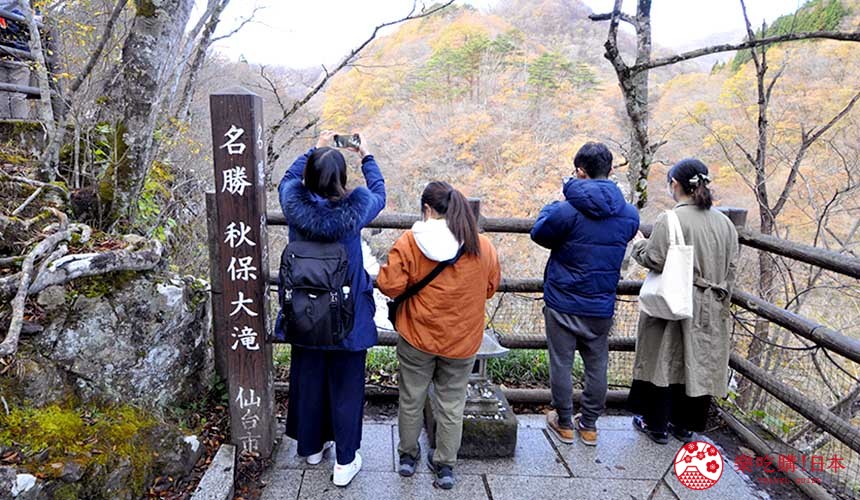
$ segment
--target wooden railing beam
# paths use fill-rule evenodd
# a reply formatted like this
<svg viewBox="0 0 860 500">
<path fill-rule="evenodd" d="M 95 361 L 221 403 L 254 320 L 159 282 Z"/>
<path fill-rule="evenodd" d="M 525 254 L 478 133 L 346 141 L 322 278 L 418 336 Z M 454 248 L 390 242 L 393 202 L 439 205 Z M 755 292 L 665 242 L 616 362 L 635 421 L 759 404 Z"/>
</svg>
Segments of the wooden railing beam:
<svg viewBox="0 0 860 500">
<path fill-rule="evenodd" d="M 733 352 L 730 356 L 730 367 L 803 416 L 853 450 L 860 453 L 860 428 L 855 427 L 849 422 L 833 413 L 826 407 L 814 401 L 806 395 L 784 383 L 763 369 Z"/>
<path fill-rule="evenodd" d="M 860 258 L 759 233 L 742 228 L 739 224 L 745 223 L 745 214 L 741 209 L 727 208 L 722 210 L 738 226 L 739 242 L 744 245 L 793 259 L 844 275 L 860 279 Z M 535 219 L 519 218 L 502 218 L 480 217 L 480 226 L 484 232 L 523 234 L 529 233 L 534 224 Z M 385 229 L 409 229 L 419 218 L 418 214 L 382 213 L 366 227 Z M 287 225 L 282 213 L 273 211 L 268 214 L 269 224 L 278 226 Z M 642 224 L 639 229 L 647 238 L 650 234 L 653 226 L 649 224 Z"/>
</svg>

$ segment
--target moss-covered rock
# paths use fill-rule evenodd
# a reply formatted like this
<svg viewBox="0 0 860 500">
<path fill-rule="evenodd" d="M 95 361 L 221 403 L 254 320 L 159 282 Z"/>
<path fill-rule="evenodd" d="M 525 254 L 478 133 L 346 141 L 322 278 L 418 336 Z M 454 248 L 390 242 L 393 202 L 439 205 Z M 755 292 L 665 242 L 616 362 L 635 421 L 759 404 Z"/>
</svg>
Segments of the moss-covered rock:
<svg viewBox="0 0 860 500">
<path fill-rule="evenodd" d="M 43 333 L 33 338 L 32 344 L 39 355 L 63 370 L 77 397 L 84 401 L 103 400 L 134 404 L 160 411 L 193 399 L 199 395 L 210 378 L 212 359 L 209 324 L 208 295 L 202 285 L 194 280 L 168 275 L 129 273 L 114 273 L 109 275 L 78 280 L 66 288 L 65 301 L 58 306 L 47 310 L 49 320 Z"/>
<path fill-rule="evenodd" d="M 78 499 L 133 499 L 142 497 L 147 486 L 156 475 L 178 475 L 188 473 L 196 461 L 198 450 L 185 441 L 179 427 L 156 419 L 151 413 L 130 405 L 76 405 L 73 401 L 37 409 L 13 404 L 8 415 L 0 411 L 0 448 L 16 449 L 25 459 L 17 465 L 19 472 L 27 472 L 43 479 L 46 496 L 55 500 Z"/>
</svg>

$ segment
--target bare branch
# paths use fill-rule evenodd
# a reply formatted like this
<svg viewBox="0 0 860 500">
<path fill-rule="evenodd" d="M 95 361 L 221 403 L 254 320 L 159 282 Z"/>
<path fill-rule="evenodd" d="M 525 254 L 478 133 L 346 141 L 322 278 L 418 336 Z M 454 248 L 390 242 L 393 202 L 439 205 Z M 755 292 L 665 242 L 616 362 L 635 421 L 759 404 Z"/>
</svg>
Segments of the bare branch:
<svg viewBox="0 0 860 500">
<path fill-rule="evenodd" d="M 33 276 L 35 263 L 37 259 L 53 251 L 57 244 L 70 238 L 72 233 L 64 226 L 62 230 L 45 238 L 32 250 L 27 255 L 22 265 L 17 292 L 11 302 L 12 314 L 10 321 L 10 325 L 5 338 L 0 345 L 0 356 L 5 356 L 13 354 L 17 351 L 19 339 L 23 322 L 25 303 Z"/>
<path fill-rule="evenodd" d="M 824 31 L 815 31 L 813 32 L 799 32 L 752 39 L 741 43 L 716 45 L 693 50 L 667 57 L 655 59 L 643 64 L 634 65 L 630 69 L 631 73 L 636 73 L 646 70 L 669 65 L 688 60 L 716 53 L 729 52 L 759 47 L 782 42 L 816 39 L 826 39 L 840 41 L 860 42 L 860 31 L 854 32 Z"/>
<path fill-rule="evenodd" d="M 615 11 L 610 13 L 596 14 L 591 14 L 588 16 L 590 20 L 595 21 L 611 21 L 614 14 L 619 19 L 630 24 L 635 26 L 635 18 L 625 13 L 619 11 Z"/>
<path fill-rule="evenodd" d="M 128 0 L 117 0 L 109 18 L 106 22 L 98 42 L 81 71 L 72 82 L 69 86 L 69 99 L 74 95 L 83 83 L 89 76 L 100 58 L 112 34 L 114 26 L 122 11 L 127 4 Z"/>
<path fill-rule="evenodd" d="M 282 144 L 278 147 L 272 162 L 268 165 L 272 166 L 280 157 L 285 149 L 291 145 L 301 134 L 315 126 L 319 122 L 319 118 L 317 117 L 311 120 L 300 128 L 295 130 L 289 138 Z"/>
<path fill-rule="evenodd" d="M 45 187 L 38 187 L 31 195 L 27 197 L 23 203 L 12 212 L 11 216 L 17 216 L 21 214 L 26 207 L 40 195 L 43 191 Z"/>
<path fill-rule="evenodd" d="M 808 149 L 825 133 L 830 129 L 851 111 L 860 98 L 860 91 L 858 91 L 840 111 L 830 119 L 827 123 L 810 134 L 806 133 L 802 133 L 802 141 L 794 160 L 782 191 L 771 211 L 774 217 L 780 213 L 788 199 L 792 189 L 796 181 L 801 164 Z"/>
<path fill-rule="evenodd" d="M 220 21 L 220 16 L 231 0 L 220 0 L 214 6 L 210 14 L 200 35 L 200 39 L 194 49 L 194 53 L 191 64 L 179 102 L 176 115 L 181 121 L 187 119 L 190 109 L 191 103 L 198 74 L 204 63 L 206 54 L 213 41 L 212 36 Z M 239 29 L 246 24 L 242 23 Z M 256 14 L 257 9 L 253 10 Z"/>
<path fill-rule="evenodd" d="M 295 102 L 269 129 L 269 142 L 267 150 L 267 160 L 271 164 L 275 155 L 274 139 L 277 134 L 296 112 L 311 100 L 328 82 L 331 78 L 350 63 L 363 50 L 375 39 L 380 30 L 404 22 L 430 16 L 444 9 L 452 4 L 455 0 L 448 0 L 443 3 L 434 6 L 419 13 L 415 13 L 415 1 L 408 15 L 397 20 L 386 22 L 376 26 L 369 37 L 351 51 L 331 70 L 325 70 L 322 78 L 307 92 L 305 96 Z"/>
<path fill-rule="evenodd" d="M 8 175 L 0 169 L 0 181 L 7 181 L 16 182 L 29 185 L 38 188 L 51 189 L 61 195 L 65 201 L 69 201 L 69 192 L 65 189 L 56 184 L 44 182 L 17 175 Z"/>
<path fill-rule="evenodd" d="M 265 71 L 267 66 L 261 64 L 260 69 L 260 75 L 263 80 L 268 84 L 270 88 L 268 90 L 272 92 L 282 112 L 286 112 L 286 106 L 283 101 L 277 86 L 273 80 L 268 75 Z"/>
<path fill-rule="evenodd" d="M 78 278 L 99 275 L 119 271 L 144 271 L 153 269 L 160 261 L 163 253 L 163 246 L 156 240 L 150 240 L 141 248 L 129 248 L 98 253 L 78 254 L 68 255 L 53 262 L 45 268 L 45 272 L 39 274 L 30 285 L 28 293 L 32 295 L 36 294 L 50 286 L 64 284 Z"/>
<path fill-rule="evenodd" d="M 258 11 L 266 9 L 264 8 L 266 7 L 256 6 L 253 10 L 250 15 L 242 19 L 240 23 L 234 28 L 230 31 L 222 35 L 212 38 L 210 44 L 222 40 L 226 39 L 231 37 L 237 33 L 242 29 L 249 23 L 253 21 Z"/>
</svg>

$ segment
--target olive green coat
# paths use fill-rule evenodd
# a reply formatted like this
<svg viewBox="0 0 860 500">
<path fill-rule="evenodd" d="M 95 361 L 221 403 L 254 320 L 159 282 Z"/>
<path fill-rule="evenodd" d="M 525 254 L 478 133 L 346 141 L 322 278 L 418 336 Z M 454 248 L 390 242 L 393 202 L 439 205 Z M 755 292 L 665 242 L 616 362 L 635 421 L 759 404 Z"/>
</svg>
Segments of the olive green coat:
<svg viewBox="0 0 860 500">
<path fill-rule="evenodd" d="M 693 319 L 678 321 L 669 321 L 640 313 L 633 377 L 663 387 L 673 384 L 685 384 L 686 394 L 691 397 L 707 395 L 724 398 L 727 392 L 730 345 L 730 292 L 734 281 L 736 260 L 738 255 L 738 235 L 732 222 L 718 210 L 702 210 L 690 204 L 680 202 L 675 208 L 683 230 L 685 243 L 694 247 L 694 268 Z M 631 256 L 639 263 L 650 270 L 662 272 L 669 244 L 669 234 L 665 212 L 657 220 L 650 238 L 635 242 Z"/>
</svg>

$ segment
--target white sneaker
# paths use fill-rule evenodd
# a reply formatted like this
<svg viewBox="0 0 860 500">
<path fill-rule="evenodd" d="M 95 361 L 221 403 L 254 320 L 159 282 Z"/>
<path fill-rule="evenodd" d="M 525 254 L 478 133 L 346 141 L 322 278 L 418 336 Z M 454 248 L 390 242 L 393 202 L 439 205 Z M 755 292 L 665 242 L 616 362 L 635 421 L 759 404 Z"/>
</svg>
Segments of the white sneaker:
<svg viewBox="0 0 860 500">
<path fill-rule="evenodd" d="M 356 451 L 355 459 L 351 463 L 346 465 L 336 464 L 334 467 L 333 476 L 332 480 L 334 485 L 340 487 L 344 487 L 350 484 L 350 483 L 360 470 L 362 466 L 362 456 Z"/>
<path fill-rule="evenodd" d="M 326 451 L 330 449 L 335 442 L 329 441 L 324 444 L 322 450 L 319 452 L 306 457 L 306 460 L 309 465 L 317 465 L 321 463 L 324 457 Z"/>
</svg>

